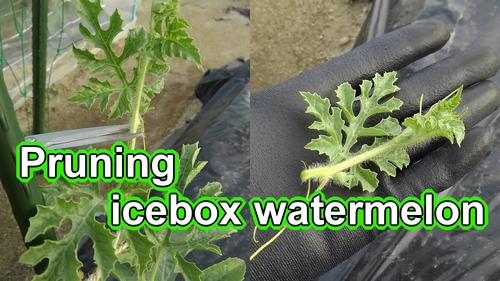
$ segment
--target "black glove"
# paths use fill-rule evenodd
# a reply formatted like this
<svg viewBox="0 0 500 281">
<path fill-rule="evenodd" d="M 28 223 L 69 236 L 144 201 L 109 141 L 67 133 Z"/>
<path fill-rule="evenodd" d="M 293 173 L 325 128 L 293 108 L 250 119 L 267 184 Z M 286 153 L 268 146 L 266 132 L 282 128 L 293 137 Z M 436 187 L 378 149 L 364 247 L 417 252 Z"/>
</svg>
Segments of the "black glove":
<svg viewBox="0 0 500 281">
<path fill-rule="evenodd" d="M 250 187 L 251 197 L 289 197 L 306 195 L 307 185 L 300 180 L 300 173 L 303 169 L 302 159 L 309 164 L 325 160 L 315 152 L 304 149 L 305 145 L 319 134 L 307 128 L 315 119 L 305 112 L 307 105 L 298 91 L 315 92 L 334 101 L 333 91 L 343 82 L 359 85 L 362 79 L 372 79 L 375 73 L 397 70 L 441 48 L 451 36 L 445 25 L 436 21 L 422 21 L 407 26 L 373 40 L 337 58 L 287 81 L 251 95 L 251 176 Z M 500 102 L 500 91 L 494 83 L 484 80 L 492 76 L 498 71 L 500 64 L 498 56 L 488 48 L 475 48 L 449 57 L 398 81 L 397 84 L 401 89 L 395 96 L 403 101 L 404 105 L 392 115 L 401 120 L 418 112 L 420 94 L 425 93 L 424 108 L 428 107 L 449 94 L 463 84 L 465 88 L 459 110 L 465 107 L 469 109 L 463 118 L 467 131 L 461 148 L 439 140 L 417 146 L 409 152 L 413 164 L 401 171 L 393 178 L 383 174 L 379 174 L 380 186 L 370 196 L 394 196 L 400 200 L 408 196 L 417 196 L 428 187 L 440 192 L 457 182 L 473 166 L 491 150 L 491 132 L 486 128 L 473 126 L 496 109 Z M 359 228 L 353 232 L 345 228 L 338 231 L 295 231 L 287 230 L 274 242 L 260 253 L 251 263 L 251 280 L 313 280 L 351 256 L 376 237 L 378 230 L 369 231 Z M 363 196 L 361 188 L 348 189 L 340 186 L 327 185 L 324 189 L 325 197 L 337 196 L 346 199 L 352 196 Z M 251 254 L 277 233 L 273 230 L 259 231 L 257 233 L 258 244 L 251 242 Z M 246 231 L 253 231 L 253 222 L 249 222 Z"/>
</svg>

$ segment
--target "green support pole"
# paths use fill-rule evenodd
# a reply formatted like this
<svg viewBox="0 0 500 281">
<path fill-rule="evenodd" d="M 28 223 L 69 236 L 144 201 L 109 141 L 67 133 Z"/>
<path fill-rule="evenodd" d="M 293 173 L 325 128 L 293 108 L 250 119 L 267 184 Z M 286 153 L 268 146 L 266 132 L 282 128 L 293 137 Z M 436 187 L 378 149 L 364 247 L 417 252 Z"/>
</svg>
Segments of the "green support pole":
<svg viewBox="0 0 500 281">
<path fill-rule="evenodd" d="M 32 62 L 33 70 L 33 134 L 40 134 L 45 133 L 45 124 L 46 86 L 46 66 L 47 38 L 48 12 L 48 0 L 37 0 L 32 2 L 32 25 L 33 29 L 32 38 L 32 46 L 33 58 Z"/>
</svg>

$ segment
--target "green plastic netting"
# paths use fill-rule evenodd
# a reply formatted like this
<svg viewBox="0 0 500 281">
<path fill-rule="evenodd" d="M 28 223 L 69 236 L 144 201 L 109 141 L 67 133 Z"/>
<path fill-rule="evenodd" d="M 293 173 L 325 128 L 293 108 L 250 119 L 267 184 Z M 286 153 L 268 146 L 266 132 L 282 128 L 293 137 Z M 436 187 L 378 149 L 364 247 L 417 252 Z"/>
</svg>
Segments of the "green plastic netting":
<svg viewBox="0 0 500 281">
<path fill-rule="evenodd" d="M 32 25 L 31 21 L 32 7 L 32 0 L 0 0 L 0 60 L 5 81 L 16 110 L 26 103 L 31 96 L 32 72 L 31 58 L 32 36 Z M 74 42 L 80 48 L 83 44 L 78 29 L 80 19 L 77 14 L 78 4 L 75 0 L 49 0 L 48 28 L 47 65 L 47 102 L 58 93 L 54 83 L 76 67 L 76 60 L 72 57 L 71 47 Z M 123 29 L 126 31 L 135 25 L 137 4 L 135 0 L 101 0 L 104 10 L 100 19 L 105 28 L 109 23 L 109 17 L 116 8 L 124 20 Z M 24 107 L 27 115 L 28 115 L 28 107 Z M 51 117 L 47 111 L 46 118 Z M 29 131 L 30 125 L 26 124 Z"/>
</svg>

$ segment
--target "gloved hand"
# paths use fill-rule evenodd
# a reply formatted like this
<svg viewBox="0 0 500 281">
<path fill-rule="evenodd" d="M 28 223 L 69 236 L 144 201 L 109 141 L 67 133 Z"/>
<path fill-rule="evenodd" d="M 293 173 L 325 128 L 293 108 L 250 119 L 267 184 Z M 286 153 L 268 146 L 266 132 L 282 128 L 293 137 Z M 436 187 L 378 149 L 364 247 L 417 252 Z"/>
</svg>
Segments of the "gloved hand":
<svg viewBox="0 0 500 281">
<path fill-rule="evenodd" d="M 307 128 L 315 119 L 305 112 L 307 105 L 298 91 L 315 92 L 323 96 L 328 96 L 334 104 L 334 91 L 343 81 L 359 85 L 362 79 L 372 79 L 375 73 L 397 70 L 441 48 L 451 36 L 445 25 L 436 21 L 422 21 L 407 26 L 368 42 L 343 55 L 287 81 L 251 95 L 251 177 L 250 186 L 251 198 L 306 196 L 307 184 L 300 181 L 300 173 L 303 169 L 302 159 L 308 164 L 325 161 L 315 152 L 304 149 L 305 145 L 319 134 Z M 394 196 L 400 200 L 408 196 L 417 196 L 428 187 L 440 192 L 457 182 L 473 166 L 491 150 L 491 132 L 486 128 L 472 127 L 496 109 L 500 102 L 500 91 L 494 83 L 484 80 L 494 75 L 500 67 L 499 57 L 488 48 L 475 48 L 449 57 L 396 82 L 401 89 L 395 96 L 403 101 L 404 105 L 392 115 L 401 120 L 419 111 L 420 94 L 425 93 L 424 108 L 430 106 L 456 89 L 463 84 L 465 88 L 459 110 L 467 106 L 469 112 L 463 117 L 467 132 L 461 147 L 440 140 L 417 146 L 409 152 L 413 163 L 393 178 L 383 174 L 379 175 L 380 184 L 376 191 L 368 196 Z M 295 231 L 287 230 L 251 262 L 251 280 L 313 280 L 351 256 L 376 237 L 378 230 L 369 231 L 359 228 L 353 231 L 345 228 L 339 231 L 323 230 Z M 344 199 L 354 196 L 363 196 L 361 188 L 348 189 L 340 186 L 328 185 L 324 189 L 325 197 L 338 196 Z M 257 230 L 258 244 L 251 242 L 251 254 L 277 233 L 273 230 L 263 231 Z M 253 222 L 249 222 L 246 231 L 253 231 Z"/>
</svg>

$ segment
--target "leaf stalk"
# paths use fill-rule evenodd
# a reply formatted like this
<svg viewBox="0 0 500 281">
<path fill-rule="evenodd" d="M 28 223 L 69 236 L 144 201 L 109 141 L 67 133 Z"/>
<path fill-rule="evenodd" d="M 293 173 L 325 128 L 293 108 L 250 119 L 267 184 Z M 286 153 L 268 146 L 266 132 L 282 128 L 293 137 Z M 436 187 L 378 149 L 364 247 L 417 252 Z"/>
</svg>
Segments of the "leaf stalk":
<svg viewBox="0 0 500 281">
<path fill-rule="evenodd" d="M 137 133 L 139 125 L 141 119 L 140 110 L 145 79 L 149 62 L 150 62 L 150 58 L 144 56 L 139 57 L 138 69 L 138 73 L 139 77 L 138 79 L 133 108 L 131 119 L 130 129 L 130 133 L 133 134 Z M 134 150 L 136 145 L 136 140 L 135 138 L 129 141 L 129 148 Z"/>
<path fill-rule="evenodd" d="M 408 128 L 401 134 L 389 141 L 375 148 L 346 160 L 337 164 L 332 164 L 325 166 L 315 168 L 307 169 L 301 172 L 301 180 L 305 181 L 315 179 L 321 179 L 321 183 L 317 190 L 318 191 L 322 190 L 330 178 L 331 178 L 336 174 L 351 167 L 369 160 L 392 149 L 397 149 L 410 146 L 430 138 L 438 136 L 439 128 L 433 131 L 423 135 L 417 135 L 414 130 Z"/>
<path fill-rule="evenodd" d="M 339 172 L 366 161 L 391 149 L 392 149 L 396 138 L 376 148 L 361 154 L 337 164 L 331 165 L 315 168 L 305 170 L 301 172 L 301 178 L 303 181 L 310 180 L 316 178 L 320 178 L 323 183 L 333 176 Z M 317 191 L 321 190 L 326 185 L 321 184 Z"/>
</svg>

